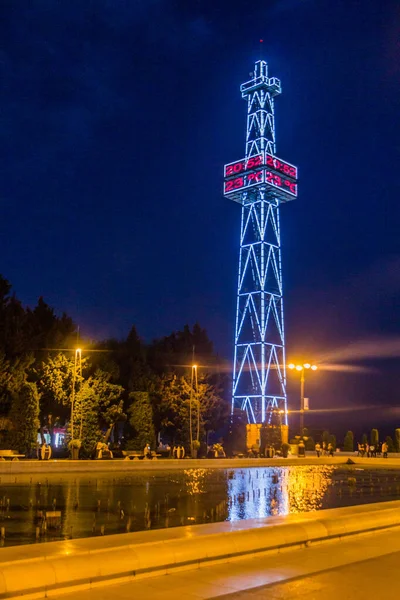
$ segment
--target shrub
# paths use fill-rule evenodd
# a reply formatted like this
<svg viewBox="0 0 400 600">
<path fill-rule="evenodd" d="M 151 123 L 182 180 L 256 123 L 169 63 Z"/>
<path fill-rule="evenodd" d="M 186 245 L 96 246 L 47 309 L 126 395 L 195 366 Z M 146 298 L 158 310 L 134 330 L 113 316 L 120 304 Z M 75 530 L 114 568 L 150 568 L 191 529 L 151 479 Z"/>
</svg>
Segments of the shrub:
<svg viewBox="0 0 400 600">
<path fill-rule="evenodd" d="M 290 450 L 290 444 L 286 443 L 283 443 L 282 446 L 282 456 L 286 459 Z"/>
<path fill-rule="evenodd" d="M 306 437 L 308 438 L 304 438 L 305 448 L 308 451 L 314 451 L 315 449 L 315 443 L 313 438 L 311 437 Z"/>
<path fill-rule="evenodd" d="M 344 451 L 347 452 L 353 452 L 354 450 L 354 436 L 352 431 L 348 431 L 344 439 Z"/>
<path fill-rule="evenodd" d="M 396 451 L 399 452 L 400 452 L 400 428 L 397 428 L 395 431 L 395 441 Z"/>
<path fill-rule="evenodd" d="M 395 451 L 394 442 L 393 444 L 393 439 L 389 436 L 386 437 L 386 442 L 388 446 L 388 452 L 392 453 L 393 452 Z"/>
<path fill-rule="evenodd" d="M 370 439 L 371 445 L 377 447 L 377 446 L 379 442 L 379 434 L 377 429 L 373 429 L 371 430 Z"/>
</svg>

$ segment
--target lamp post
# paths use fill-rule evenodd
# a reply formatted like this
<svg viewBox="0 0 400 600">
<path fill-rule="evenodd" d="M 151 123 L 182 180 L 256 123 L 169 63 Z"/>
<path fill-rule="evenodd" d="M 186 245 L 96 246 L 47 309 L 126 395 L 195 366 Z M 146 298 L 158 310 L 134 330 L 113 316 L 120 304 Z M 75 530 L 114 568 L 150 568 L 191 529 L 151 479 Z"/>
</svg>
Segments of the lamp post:
<svg viewBox="0 0 400 600">
<path fill-rule="evenodd" d="M 193 436 L 192 415 L 192 409 L 193 391 L 195 391 L 197 397 L 198 388 L 197 365 L 193 364 L 191 368 L 191 387 L 190 392 L 189 415 L 190 440 L 191 453 L 193 454 Z M 200 421 L 199 406 L 197 409 L 197 435 L 196 439 L 199 440 L 199 433 Z"/>
<path fill-rule="evenodd" d="M 70 420 L 71 424 L 71 440 L 75 439 L 74 438 L 74 421 L 73 417 L 75 398 L 75 391 L 76 385 L 77 371 L 78 369 L 81 376 L 82 371 L 82 352 L 81 348 L 77 348 L 75 351 L 74 367 L 73 374 L 72 388 L 71 403 L 71 416 Z"/>
<path fill-rule="evenodd" d="M 300 435 L 302 435 L 304 427 L 304 398 L 305 378 L 305 374 L 306 370 L 316 371 L 318 367 L 314 364 L 307 363 L 299 364 L 290 363 L 288 366 L 289 369 L 298 371 L 300 374 Z"/>
</svg>

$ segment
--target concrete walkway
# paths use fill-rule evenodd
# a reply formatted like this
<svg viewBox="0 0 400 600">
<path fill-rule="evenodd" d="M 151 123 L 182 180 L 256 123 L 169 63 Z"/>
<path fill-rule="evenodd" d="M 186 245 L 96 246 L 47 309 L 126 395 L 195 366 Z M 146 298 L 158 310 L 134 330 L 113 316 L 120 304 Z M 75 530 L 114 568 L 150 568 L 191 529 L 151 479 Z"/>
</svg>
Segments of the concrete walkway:
<svg viewBox="0 0 400 600">
<path fill-rule="evenodd" d="M 288 600 L 313 600 L 319 598 L 326 600 L 353 600 L 358 597 L 387 596 L 394 593 L 400 578 L 400 528 L 359 535 L 341 541 L 325 542 L 306 548 L 288 551 L 273 555 L 267 554 L 238 559 L 229 563 L 205 566 L 195 570 L 183 570 L 179 572 L 122 584 L 115 584 L 93 589 L 65 594 L 49 593 L 48 597 L 61 600 L 132 600 L 194 600 L 225 597 L 230 600 Z"/>
<path fill-rule="evenodd" d="M 30 475 L 49 476 L 67 473 L 80 474 L 105 474 L 132 473 L 140 471 L 178 470 L 196 468 L 208 469 L 257 468 L 271 466 L 275 467 L 297 465 L 344 465 L 349 458 L 357 464 L 376 468 L 383 467 L 400 467 L 400 454 L 392 454 L 386 460 L 381 457 L 375 458 L 365 458 L 357 457 L 355 453 L 339 453 L 333 457 L 323 457 L 317 458 L 315 454 L 310 452 L 305 458 L 291 457 L 285 459 L 281 458 L 267 459 L 263 458 L 257 459 L 191 459 L 177 460 L 171 459 L 127 461 L 120 459 L 106 461 L 86 460 L 52 460 L 48 461 L 28 460 L 0 462 L 0 483 L 7 481 L 1 477 L 24 475 Z"/>
<path fill-rule="evenodd" d="M 207 597 L 242 591 L 250 587 L 271 584 L 295 577 L 300 577 L 359 559 L 382 554 L 382 548 L 400 552 L 400 500 L 383 503 L 357 506 L 243 521 L 219 523 L 133 533 L 24 546 L 16 546 L 0 550 L 0 598 L 15 598 L 23 596 L 27 598 L 57 597 L 61 594 L 83 594 L 82 598 L 96 598 L 89 594 L 94 591 L 97 599 L 106 598 L 103 592 L 119 582 L 119 587 L 113 588 L 113 598 L 135 589 L 135 597 L 147 591 L 160 589 L 191 596 Z M 396 531 L 394 543 L 376 540 L 384 535 L 390 535 L 389 531 Z M 374 532 L 371 536 L 363 538 L 369 532 Z"/>
</svg>

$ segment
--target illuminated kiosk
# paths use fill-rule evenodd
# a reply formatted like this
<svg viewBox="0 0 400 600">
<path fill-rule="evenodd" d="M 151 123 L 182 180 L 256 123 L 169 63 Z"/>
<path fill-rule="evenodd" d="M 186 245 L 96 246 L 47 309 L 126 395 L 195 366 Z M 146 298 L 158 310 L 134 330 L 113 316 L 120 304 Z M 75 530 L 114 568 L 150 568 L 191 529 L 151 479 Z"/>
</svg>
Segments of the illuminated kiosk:
<svg viewBox="0 0 400 600">
<path fill-rule="evenodd" d="M 235 342 L 233 378 L 232 415 L 237 408 L 246 412 L 248 423 L 248 438 L 259 439 L 260 424 L 270 424 L 273 411 L 281 413 L 283 440 L 287 440 L 288 423 L 287 412 L 283 299 L 281 256 L 281 242 L 279 218 L 279 204 L 297 198 L 297 168 L 276 156 L 274 112 L 274 97 L 282 93 L 280 80 L 268 76 L 267 62 L 260 60 L 255 63 L 255 69 L 251 80 L 241 85 L 242 98 L 247 99 L 247 126 L 245 158 L 224 166 L 224 196 L 242 205 Z"/>
</svg>

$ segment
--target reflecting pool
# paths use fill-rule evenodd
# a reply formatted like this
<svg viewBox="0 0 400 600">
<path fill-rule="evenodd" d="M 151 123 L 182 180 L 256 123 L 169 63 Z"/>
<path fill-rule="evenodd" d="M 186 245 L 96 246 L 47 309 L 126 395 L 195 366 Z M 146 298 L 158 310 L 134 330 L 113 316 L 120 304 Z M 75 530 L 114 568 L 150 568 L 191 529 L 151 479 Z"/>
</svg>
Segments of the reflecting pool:
<svg viewBox="0 0 400 600">
<path fill-rule="evenodd" d="M 374 470 L 366 467 L 301 466 L 223 469 L 190 469 L 179 471 L 166 469 L 158 472 L 138 472 L 125 477 L 99 476 L 94 477 L 69 475 L 22 479 L 2 477 L 0 491 L 0 531 L 6 536 L 0 539 L 0 544 L 6 546 L 69 538 L 85 537 L 220 521 L 231 521 L 310 511 L 400 498 L 400 471 L 388 469 Z"/>
</svg>

